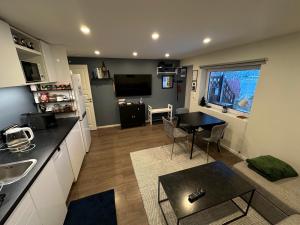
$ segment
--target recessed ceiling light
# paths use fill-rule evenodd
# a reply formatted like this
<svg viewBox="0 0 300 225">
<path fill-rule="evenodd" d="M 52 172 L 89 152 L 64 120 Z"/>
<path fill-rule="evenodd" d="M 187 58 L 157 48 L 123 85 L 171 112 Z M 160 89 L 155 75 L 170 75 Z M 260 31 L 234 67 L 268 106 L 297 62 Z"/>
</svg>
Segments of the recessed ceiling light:
<svg viewBox="0 0 300 225">
<path fill-rule="evenodd" d="M 165 53 L 165 57 L 167 58 L 171 56 L 170 55 L 169 53 Z"/>
<path fill-rule="evenodd" d="M 94 52 L 96 55 L 100 55 L 100 51 L 99 50 L 95 50 Z"/>
<path fill-rule="evenodd" d="M 90 34 L 90 28 L 85 25 L 82 25 L 80 28 L 80 29 L 82 33 L 87 35 Z"/>
<path fill-rule="evenodd" d="M 203 38 L 203 43 L 206 44 L 210 43 L 211 42 L 211 38 L 205 38 L 204 40 Z"/>
<path fill-rule="evenodd" d="M 136 56 L 134 57 L 138 56 L 138 53 L 136 52 L 131 53 L 134 55 L 132 56 Z"/>
<path fill-rule="evenodd" d="M 152 39 L 155 40 L 159 39 L 159 34 L 157 32 L 153 32 L 155 33 L 152 33 Z"/>
</svg>

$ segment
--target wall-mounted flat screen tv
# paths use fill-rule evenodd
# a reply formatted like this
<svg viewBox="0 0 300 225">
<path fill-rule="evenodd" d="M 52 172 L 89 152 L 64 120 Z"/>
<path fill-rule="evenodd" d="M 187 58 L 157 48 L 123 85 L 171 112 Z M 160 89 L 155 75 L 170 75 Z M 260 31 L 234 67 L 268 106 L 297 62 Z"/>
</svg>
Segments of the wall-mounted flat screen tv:
<svg viewBox="0 0 300 225">
<path fill-rule="evenodd" d="M 117 97 L 138 96 L 144 96 L 151 95 L 152 93 L 152 75 L 150 74 L 115 74 L 114 77 L 114 82 L 116 98 Z"/>
</svg>

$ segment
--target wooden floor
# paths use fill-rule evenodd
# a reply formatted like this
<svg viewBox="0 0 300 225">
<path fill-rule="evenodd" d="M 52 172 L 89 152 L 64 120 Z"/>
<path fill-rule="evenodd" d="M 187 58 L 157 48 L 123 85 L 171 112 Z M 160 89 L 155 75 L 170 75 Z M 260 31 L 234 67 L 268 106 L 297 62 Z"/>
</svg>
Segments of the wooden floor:
<svg viewBox="0 0 300 225">
<path fill-rule="evenodd" d="M 130 158 L 130 153 L 139 150 L 169 144 L 172 142 L 164 134 L 163 125 L 157 125 L 133 128 L 121 130 L 120 127 L 101 129 L 92 132 L 92 142 L 90 151 L 86 156 L 77 182 L 73 186 L 69 198 L 70 201 L 114 188 L 116 196 L 116 205 L 118 225 L 146 225 L 148 224 L 146 215 Z M 231 165 L 241 160 L 231 153 L 225 150 L 219 153 L 212 147 L 211 153 L 212 157 L 219 160 L 223 160 L 226 164 Z"/>
</svg>

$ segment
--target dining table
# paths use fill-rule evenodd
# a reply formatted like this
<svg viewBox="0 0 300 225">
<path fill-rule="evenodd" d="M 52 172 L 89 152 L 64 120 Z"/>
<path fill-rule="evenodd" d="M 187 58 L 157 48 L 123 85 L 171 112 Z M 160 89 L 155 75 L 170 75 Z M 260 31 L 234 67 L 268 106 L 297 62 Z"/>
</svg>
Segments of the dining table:
<svg viewBox="0 0 300 225">
<path fill-rule="evenodd" d="M 202 112 L 188 112 L 190 113 L 176 114 L 177 120 L 177 127 L 181 128 L 188 132 L 192 134 L 192 142 L 190 154 L 190 159 L 192 159 L 193 155 L 193 150 L 196 132 L 197 132 L 198 128 L 202 128 L 204 130 L 211 130 L 214 126 L 223 124 L 226 122 L 222 120 L 215 117 Z"/>
</svg>

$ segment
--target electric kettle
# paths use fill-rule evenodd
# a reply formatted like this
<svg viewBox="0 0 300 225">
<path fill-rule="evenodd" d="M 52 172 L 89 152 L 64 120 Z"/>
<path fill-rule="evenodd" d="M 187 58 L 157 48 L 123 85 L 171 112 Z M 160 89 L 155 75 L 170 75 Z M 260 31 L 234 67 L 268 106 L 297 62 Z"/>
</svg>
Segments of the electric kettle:
<svg viewBox="0 0 300 225">
<path fill-rule="evenodd" d="M 14 128 L 10 128 L 4 132 L 7 148 L 11 151 L 21 151 L 30 146 L 31 140 L 33 140 L 34 136 L 32 129 L 28 127 L 12 127 Z"/>
</svg>

